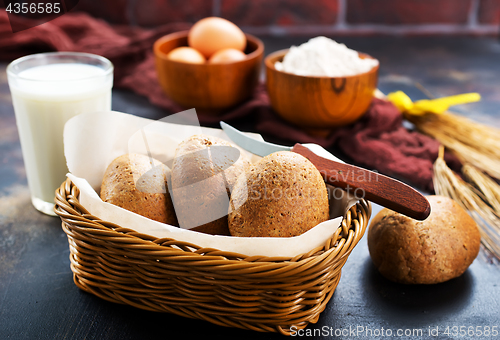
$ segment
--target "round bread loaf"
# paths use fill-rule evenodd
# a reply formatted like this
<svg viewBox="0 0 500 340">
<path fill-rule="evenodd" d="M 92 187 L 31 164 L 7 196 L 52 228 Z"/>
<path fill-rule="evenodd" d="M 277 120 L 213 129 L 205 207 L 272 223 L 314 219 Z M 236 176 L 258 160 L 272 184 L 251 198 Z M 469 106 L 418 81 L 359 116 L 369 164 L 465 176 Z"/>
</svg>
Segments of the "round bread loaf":
<svg viewBox="0 0 500 340">
<path fill-rule="evenodd" d="M 172 167 L 172 186 L 171 191 L 178 219 L 181 227 L 214 235 L 229 235 L 227 216 L 230 192 L 238 176 L 249 167 L 250 163 L 244 154 L 240 152 L 234 145 L 222 139 L 207 135 L 195 135 L 185 140 L 178 145 Z"/>
<path fill-rule="evenodd" d="M 271 154 L 263 158 L 248 170 L 245 174 L 239 177 L 231 194 L 231 206 L 234 210 L 229 213 L 229 228 L 231 235 L 243 237 L 288 237 L 300 235 L 313 227 L 329 218 L 329 205 L 326 185 L 320 173 L 310 161 L 297 153 L 284 151 Z"/>
<path fill-rule="evenodd" d="M 373 218 L 368 231 L 368 245 L 371 259 L 381 274 L 390 280 L 401 283 L 410 284 L 433 284 L 443 282 L 462 275 L 476 257 L 479 251 L 480 243 L 480 234 L 476 223 L 456 202 L 449 198 L 440 196 L 428 196 L 427 198 L 431 206 L 431 214 L 425 221 L 418 221 L 385 208 Z"/>
<path fill-rule="evenodd" d="M 168 185 L 167 183 L 170 172 L 167 166 L 157 160 L 141 154 L 125 154 L 114 159 L 106 169 L 102 182 L 100 194 L 102 200 L 156 221 L 177 226 L 177 220 L 171 198 L 167 189 Z"/>
</svg>

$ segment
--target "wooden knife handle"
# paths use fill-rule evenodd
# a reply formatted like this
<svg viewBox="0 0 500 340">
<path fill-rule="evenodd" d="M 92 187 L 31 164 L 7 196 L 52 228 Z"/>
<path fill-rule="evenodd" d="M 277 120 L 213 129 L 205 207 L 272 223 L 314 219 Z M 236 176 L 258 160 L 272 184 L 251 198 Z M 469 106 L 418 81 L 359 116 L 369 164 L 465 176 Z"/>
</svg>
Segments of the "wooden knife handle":
<svg viewBox="0 0 500 340">
<path fill-rule="evenodd" d="M 319 156 L 303 145 L 296 143 L 292 149 L 292 151 L 300 154 L 310 160 L 318 169 L 327 183 L 346 190 L 357 197 L 363 198 L 410 217 L 419 220 L 423 220 L 427 218 L 430 213 L 431 208 L 429 203 L 425 197 L 413 188 L 401 182 L 389 177 L 358 167 L 329 160 Z"/>
</svg>

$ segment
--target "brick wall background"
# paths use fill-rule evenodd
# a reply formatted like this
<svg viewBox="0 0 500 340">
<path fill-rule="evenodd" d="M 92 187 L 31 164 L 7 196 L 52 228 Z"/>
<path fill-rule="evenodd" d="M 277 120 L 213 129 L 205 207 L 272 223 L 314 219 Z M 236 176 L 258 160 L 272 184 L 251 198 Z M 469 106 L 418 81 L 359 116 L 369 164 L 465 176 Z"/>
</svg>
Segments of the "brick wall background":
<svg viewBox="0 0 500 340">
<path fill-rule="evenodd" d="M 500 0 L 81 0 L 76 8 L 107 20 L 112 23 L 146 26 L 155 26 L 176 21 L 195 22 L 203 17 L 212 16 L 224 17 L 238 25 L 246 32 L 257 34 L 283 35 L 290 34 L 338 34 L 355 35 L 378 34 L 455 34 L 500 35 Z"/>
</svg>

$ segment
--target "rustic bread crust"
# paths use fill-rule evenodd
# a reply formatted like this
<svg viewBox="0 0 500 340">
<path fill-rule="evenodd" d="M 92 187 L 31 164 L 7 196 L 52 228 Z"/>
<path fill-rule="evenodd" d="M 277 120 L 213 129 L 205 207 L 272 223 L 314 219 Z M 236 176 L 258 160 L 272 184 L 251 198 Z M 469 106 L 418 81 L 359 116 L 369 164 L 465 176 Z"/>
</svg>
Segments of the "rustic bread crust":
<svg viewBox="0 0 500 340">
<path fill-rule="evenodd" d="M 176 226 L 178 225 L 177 220 L 171 198 L 169 193 L 166 189 L 170 170 L 163 164 L 157 160 L 149 158 L 148 156 L 137 154 L 125 154 L 114 159 L 109 165 L 105 172 L 102 182 L 100 195 L 102 200 L 156 221 Z"/>
<path fill-rule="evenodd" d="M 218 235 L 229 235 L 227 216 L 230 192 L 239 174 L 243 173 L 251 164 L 243 153 L 225 153 L 224 149 L 208 148 L 214 146 L 223 146 L 235 148 L 235 146 L 224 140 L 210 135 L 195 135 L 181 142 L 177 147 L 172 168 L 172 194 L 179 223 L 185 228 L 206 233 Z M 200 226 L 200 221 L 212 220 L 211 221 Z M 197 189 L 193 196 L 193 188 Z M 201 187 L 197 183 L 203 183 Z"/>
<path fill-rule="evenodd" d="M 321 174 L 311 162 L 299 154 L 287 151 L 274 153 L 265 157 L 255 164 L 243 175 L 239 177 L 232 192 L 230 205 L 236 210 L 229 212 L 229 228 L 231 235 L 243 237 L 288 237 L 300 235 L 313 227 L 329 218 L 329 207 L 327 189 Z"/>
<path fill-rule="evenodd" d="M 382 275 L 393 281 L 408 284 L 433 284 L 443 282 L 462 275 L 474 260 L 479 252 L 480 242 L 480 234 L 476 223 L 456 202 L 449 198 L 440 196 L 428 196 L 427 198 L 431 206 L 431 214 L 425 221 L 418 221 L 384 208 L 373 219 L 368 230 L 368 245 L 372 261 Z"/>
</svg>

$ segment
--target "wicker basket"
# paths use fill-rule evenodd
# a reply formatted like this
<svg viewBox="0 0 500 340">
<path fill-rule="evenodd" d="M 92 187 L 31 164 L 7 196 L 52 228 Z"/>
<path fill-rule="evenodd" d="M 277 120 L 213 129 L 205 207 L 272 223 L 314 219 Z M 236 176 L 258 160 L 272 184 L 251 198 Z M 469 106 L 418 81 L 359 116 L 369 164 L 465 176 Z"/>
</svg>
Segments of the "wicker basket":
<svg viewBox="0 0 500 340">
<path fill-rule="evenodd" d="M 201 248 L 196 245 L 165 238 L 159 239 L 124 228 L 91 215 L 78 201 L 79 189 L 68 179 L 57 191 L 55 212 L 61 217 L 63 229 L 68 236 L 71 265 L 75 284 L 83 290 L 108 301 L 129 305 L 146 310 L 171 313 L 190 318 L 201 319 L 218 325 L 267 332 L 280 332 L 288 336 L 292 330 L 302 329 L 310 323 L 316 323 L 340 280 L 341 270 L 349 255 L 364 233 L 371 214 L 371 205 L 363 199 L 347 211 L 341 225 L 324 246 L 291 258 L 279 257 L 249 256 L 213 249 Z"/>
</svg>

